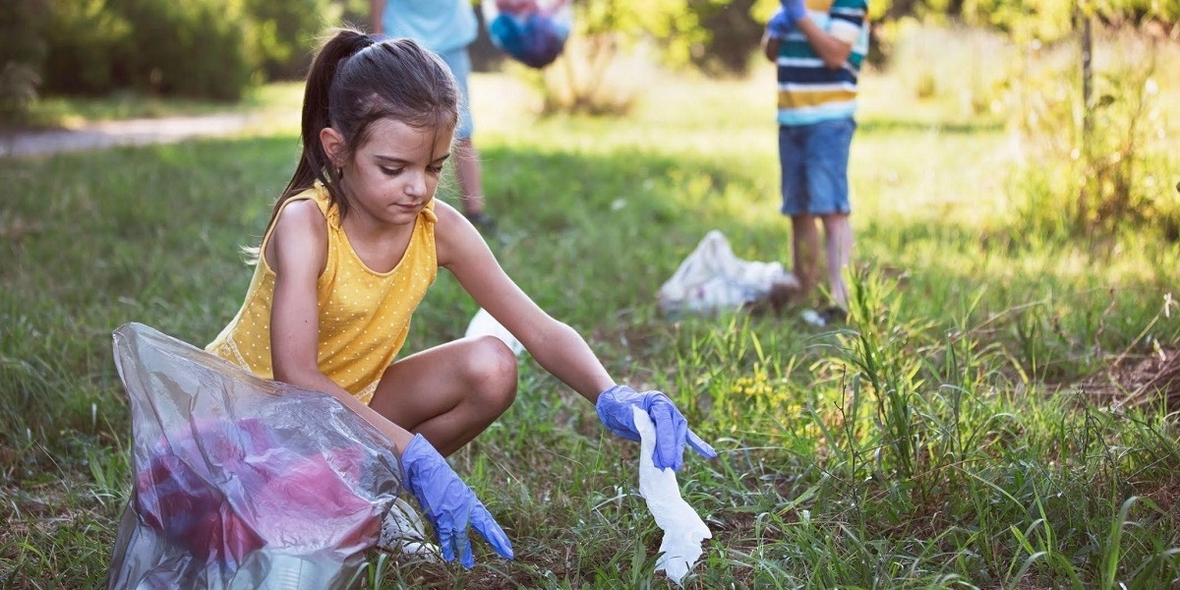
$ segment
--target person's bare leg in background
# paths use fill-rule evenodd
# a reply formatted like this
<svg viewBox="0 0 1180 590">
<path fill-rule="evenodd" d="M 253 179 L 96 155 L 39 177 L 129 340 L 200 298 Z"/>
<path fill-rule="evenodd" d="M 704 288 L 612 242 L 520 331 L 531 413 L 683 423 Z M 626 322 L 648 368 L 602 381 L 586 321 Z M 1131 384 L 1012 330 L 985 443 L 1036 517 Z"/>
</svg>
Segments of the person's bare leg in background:
<svg viewBox="0 0 1180 590">
<path fill-rule="evenodd" d="M 470 138 L 456 140 L 455 145 L 456 165 L 455 169 L 461 195 L 461 209 L 468 218 L 479 219 L 484 218 L 484 198 L 482 184 L 482 170 L 478 152 Z"/>
</svg>

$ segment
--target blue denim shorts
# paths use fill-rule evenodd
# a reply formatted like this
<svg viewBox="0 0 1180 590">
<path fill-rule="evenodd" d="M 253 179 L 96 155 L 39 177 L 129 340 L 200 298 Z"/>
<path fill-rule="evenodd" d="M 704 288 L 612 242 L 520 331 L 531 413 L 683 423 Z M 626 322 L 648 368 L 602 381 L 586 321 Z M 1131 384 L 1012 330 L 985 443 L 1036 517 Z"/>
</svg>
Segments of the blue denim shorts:
<svg viewBox="0 0 1180 590">
<path fill-rule="evenodd" d="M 439 55 L 450 69 L 455 79 L 460 94 L 459 115 L 459 121 L 454 133 L 454 138 L 458 140 L 470 139 L 474 129 L 473 119 L 470 112 L 468 94 L 468 79 L 472 68 L 467 46 L 456 49 L 439 53 Z"/>
<path fill-rule="evenodd" d="M 805 214 L 820 215 L 851 212 L 848 185 L 848 166 L 851 140 L 857 125 L 853 119 L 847 118 L 800 126 L 779 126 L 779 151 L 781 170 L 781 190 L 782 200 L 781 213 L 792 216 Z"/>
</svg>

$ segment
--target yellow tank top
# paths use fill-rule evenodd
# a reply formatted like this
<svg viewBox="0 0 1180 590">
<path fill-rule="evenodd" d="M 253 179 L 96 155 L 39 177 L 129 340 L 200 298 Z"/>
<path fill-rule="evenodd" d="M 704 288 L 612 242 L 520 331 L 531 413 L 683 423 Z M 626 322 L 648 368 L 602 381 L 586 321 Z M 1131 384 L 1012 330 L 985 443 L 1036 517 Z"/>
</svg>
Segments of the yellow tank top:
<svg viewBox="0 0 1180 590">
<path fill-rule="evenodd" d="M 365 404 L 370 402 L 377 382 L 406 341 L 412 314 L 437 276 L 437 258 L 434 234 L 435 213 L 433 199 L 418 216 L 409 244 L 401 261 L 388 273 L 378 273 L 368 268 L 354 252 L 341 226 L 338 208 L 330 205 L 326 188 L 317 183 L 316 187 L 290 198 L 283 207 L 297 200 L 312 199 L 327 219 L 328 237 L 326 265 L 316 284 L 319 313 L 318 369 Z M 260 377 L 274 379 L 270 346 L 270 322 L 275 280 L 275 274 L 261 254 L 242 307 L 206 350 L 243 367 Z M 263 253 L 274 226 L 264 236 L 261 248 Z"/>
</svg>

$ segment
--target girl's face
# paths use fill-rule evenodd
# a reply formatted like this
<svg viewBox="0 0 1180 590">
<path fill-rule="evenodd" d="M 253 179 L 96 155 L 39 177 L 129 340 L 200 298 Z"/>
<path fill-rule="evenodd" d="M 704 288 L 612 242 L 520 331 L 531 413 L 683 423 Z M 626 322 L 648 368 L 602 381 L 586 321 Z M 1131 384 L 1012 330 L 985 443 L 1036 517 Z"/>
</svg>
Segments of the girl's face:
<svg viewBox="0 0 1180 590">
<path fill-rule="evenodd" d="M 358 214 L 369 218 L 378 224 L 399 225 L 412 224 L 419 213 L 434 196 L 452 141 L 452 130 L 429 128 L 420 129 L 386 118 L 371 123 L 368 141 L 358 147 L 350 159 L 344 163 L 341 188 L 350 205 L 350 214 Z M 332 149 L 326 143 L 325 147 L 330 154 Z"/>
</svg>

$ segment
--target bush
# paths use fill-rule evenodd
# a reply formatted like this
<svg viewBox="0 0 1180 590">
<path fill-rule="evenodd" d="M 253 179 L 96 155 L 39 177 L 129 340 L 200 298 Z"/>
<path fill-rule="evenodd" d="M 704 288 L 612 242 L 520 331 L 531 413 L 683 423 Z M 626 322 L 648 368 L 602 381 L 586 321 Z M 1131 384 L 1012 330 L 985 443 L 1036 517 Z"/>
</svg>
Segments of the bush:
<svg viewBox="0 0 1180 590">
<path fill-rule="evenodd" d="M 55 1 L 43 36 L 48 46 L 43 78 L 44 90 L 50 93 L 75 94 L 100 94 L 108 92 L 117 87 L 113 65 L 119 57 L 116 52 L 123 39 L 132 34 L 132 25 L 118 13 L 108 10 L 106 0 L 78 0 L 74 2 Z"/>
<path fill-rule="evenodd" d="M 286 80 L 302 78 L 311 61 L 312 51 L 316 45 L 316 39 L 323 31 L 327 23 L 340 21 L 341 7 L 328 0 L 246 0 L 245 10 L 253 23 L 256 50 L 265 80 Z"/>
<path fill-rule="evenodd" d="M 253 81 L 299 78 L 307 67 L 316 37 L 340 10 L 329 0 L 187 0 L 179 3 L 168 0 L 48 0 L 50 10 L 43 26 L 25 27 L 21 31 L 37 31 L 36 38 L 48 47 L 43 69 L 44 89 L 47 93 L 100 95 L 123 89 L 167 95 L 236 100 Z M 18 8 L 47 0 L 19 0 L 12 8 Z"/>
<path fill-rule="evenodd" d="M 1030 69 L 1020 73 L 1013 126 L 1026 152 L 1021 172 L 1014 180 L 1028 199 L 1021 207 L 1020 222 L 1029 230 L 1091 238 L 1116 235 L 1122 232 L 1149 233 L 1175 240 L 1180 234 L 1180 205 L 1171 186 L 1175 181 L 1175 159 L 1167 141 L 1168 129 L 1158 83 L 1162 71 L 1173 71 L 1179 55 L 1168 45 L 1127 34 L 1110 34 L 1094 51 L 1108 63 L 1097 70 L 1095 105 L 1084 105 L 1076 80 L 1075 64 L 1043 66 L 1038 72 Z M 1062 46 L 1063 53 L 1075 53 L 1074 46 Z"/>
<path fill-rule="evenodd" d="M 163 94 L 205 97 L 228 100 L 237 99 L 248 84 L 256 64 L 254 57 L 245 54 L 247 33 L 241 13 L 232 0 L 189 0 L 179 3 L 150 0 L 109 0 L 111 5 L 133 25 L 133 32 L 120 44 L 114 65 L 128 68 L 123 72 L 117 72 L 117 79 L 122 85 Z"/>
<path fill-rule="evenodd" d="M 16 121 L 23 113 L 27 104 L 36 97 L 40 71 L 45 51 L 45 43 L 37 33 L 48 12 L 44 0 L 7 0 L 0 4 L 0 122 Z"/>
</svg>

